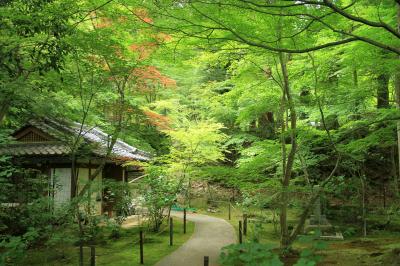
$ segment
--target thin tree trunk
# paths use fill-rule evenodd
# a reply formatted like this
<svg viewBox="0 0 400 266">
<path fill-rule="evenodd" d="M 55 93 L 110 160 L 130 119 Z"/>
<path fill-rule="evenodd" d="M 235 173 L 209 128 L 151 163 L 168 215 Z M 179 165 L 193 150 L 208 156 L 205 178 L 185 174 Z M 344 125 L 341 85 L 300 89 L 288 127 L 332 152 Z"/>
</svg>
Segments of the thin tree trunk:
<svg viewBox="0 0 400 266">
<path fill-rule="evenodd" d="M 283 80 L 283 93 L 286 97 L 286 102 L 287 102 L 290 115 L 290 125 L 291 147 L 289 154 L 288 153 L 286 164 L 284 170 L 282 181 L 281 206 L 280 220 L 281 232 L 281 248 L 286 250 L 289 246 L 290 242 L 290 236 L 288 232 L 287 215 L 288 204 L 289 198 L 289 187 L 295 156 L 297 149 L 296 128 L 297 118 L 293 100 L 291 94 L 288 74 L 287 69 L 287 55 L 283 53 L 280 53 L 279 56 L 280 63 Z"/>
<path fill-rule="evenodd" d="M 286 124 L 285 119 L 286 121 L 286 111 L 285 113 L 286 106 L 285 101 L 286 103 L 286 99 L 284 90 L 282 90 L 281 113 L 281 138 L 282 166 L 282 186 L 285 175 L 286 169 L 286 161 L 287 157 L 286 142 L 285 138 Z M 285 235 L 285 229 L 287 234 L 287 226 L 286 222 L 287 218 L 287 204 L 284 200 L 288 197 L 282 191 L 281 196 L 281 204 L 282 204 L 280 208 L 279 218 L 280 220 L 281 240 L 283 240 L 283 236 Z M 277 232 L 277 226 L 275 222 L 274 227 L 274 228 Z M 283 247 L 283 241 L 282 241 L 281 242 L 281 247 Z"/>
<path fill-rule="evenodd" d="M 306 207 L 303 211 L 297 224 L 295 228 L 292 232 L 289 239 L 289 245 L 292 244 L 303 229 L 305 222 L 311 211 L 316 201 L 320 196 L 321 191 L 325 186 L 325 185 L 329 183 L 334 176 L 338 168 L 341 158 L 340 154 L 336 148 L 335 144 L 332 139 L 330 132 L 326 125 L 325 121 L 325 117 L 320 99 L 317 92 L 318 82 L 317 70 L 313 56 L 309 53 L 310 58 L 313 66 L 314 74 L 314 89 L 315 95 L 320 113 L 323 127 L 326 132 L 329 139 L 330 144 L 337 154 L 337 159 L 335 165 L 333 169 L 329 175 L 319 186 L 320 190 L 314 191 Z"/>
<path fill-rule="evenodd" d="M 83 247 L 84 231 L 82 223 L 82 219 L 81 214 L 79 208 L 76 209 L 77 215 L 77 217 L 79 229 L 79 266 L 83 266 L 84 264 L 84 260 L 83 255 L 84 257 L 83 251 Z"/>
<path fill-rule="evenodd" d="M 353 69 L 353 74 L 352 72 L 353 80 L 353 85 L 356 90 L 358 87 L 358 72 L 356 66 Z M 360 110 L 360 106 L 362 102 L 357 98 L 356 97 L 356 101 L 354 105 L 354 112 L 357 114 L 358 114 Z M 354 117 L 357 119 L 357 115 Z"/>
<path fill-rule="evenodd" d="M 191 206 L 191 190 L 192 182 L 191 184 L 191 179 L 189 176 L 188 181 L 187 196 L 188 207 L 190 208 Z"/>
<path fill-rule="evenodd" d="M 398 176 L 397 172 L 396 155 L 396 150 L 397 146 L 395 145 L 394 144 L 391 148 L 391 163 L 392 167 L 391 171 L 391 175 L 393 178 L 393 186 L 396 194 L 398 195 L 398 189 L 396 191 L 396 188 L 398 188 Z M 384 189 L 385 195 L 384 193 L 385 205 L 384 203 L 386 209 L 386 191 L 387 193 L 386 187 L 386 183 L 384 183 Z"/>
<path fill-rule="evenodd" d="M 5 119 L 6 114 L 8 113 L 9 107 L 8 101 L 4 100 L 3 100 L 0 107 L 0 125 L 2 124 L 4 119 Z"/>
<path fill-rule="evenodd" d="M 365 177 L 366 176 L 362 175 L 360 177 L 361 186 L 362 202 L 362 211 L 363 229 L 363 236 L 366 237 L 367 235 L 367 229 L 366 212 L 366 186 Z"/>
<path fill-rule="evenodd" d="M 397 174 L 394 177 L 394 189 L 396 196 L 400 197 L 399 190 L 399 180 L 398 178 L 400 174 L 400 120 L 398 120 L 397 123 L 397 133 L 398 163 L 399 170 Z M 400 110 L 400 68 L 398 68 L 395 75 L 394 85 L 395 89 L 396 101 L 396 106 L 397 110 Z M 400 34 L 400 4 L 397 4 L 397 29 Z"/>
<path fill-rule="evenodd" d="M 389 106 L 389 75 L 387 74 L 381 74 L 377 77 L 376 82 L 377 80 L 377 108 L 388 108 Z"/>
</svg>

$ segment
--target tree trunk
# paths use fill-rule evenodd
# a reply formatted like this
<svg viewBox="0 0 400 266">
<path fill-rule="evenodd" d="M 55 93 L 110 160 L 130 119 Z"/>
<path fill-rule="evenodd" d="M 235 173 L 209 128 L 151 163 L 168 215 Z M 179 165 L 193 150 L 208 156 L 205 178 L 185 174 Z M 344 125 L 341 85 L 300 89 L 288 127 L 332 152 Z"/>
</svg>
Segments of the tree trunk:
<svg viewBox="0 0 400 266">
<path fill-rule="evenodd" d="M 398 162 L 399 172 L 395 175 L 394 182 L 394 189 L 396 196 L 400 197 L 399 188 L 399 183 L 398 178 L 400 174 L 400 120 L 398 121 L 397 122 L 397 136 L 398 156 Z M 395 77 L 394 83 L 396 99 L 396 106 L 397 110 L 400 110 L 400 68 L 398 68 L 396 72 Z M 398 31 L 400 34 L 400 4 L 397 4 L 397 23 Z"/>
<path fill-rule="evenodd" d="M 191 179 L 189 176 L 188 180 L 187 195 L 187 204 L 190 209 L 191 206 L 191 190 L 192 182 L 191 184 Z"/>
<path fill-rule="evenodd" d="M 288 230 L 287 217 L 287 213 L 289 198 L 289 186 L 296 152 L 297 148 L 296 129 L 297 118 L 293 100 L 291 94 L 287 69 L 287 55 L 283 53 L 280 53 L 279 56 L 280 63 L 283 80 L 283 94 L 286 98 L 286 102 L 288 106 L 290 117 L 290 125 L 291 147 L 289 154 L 287 156 L 286 164 L 284 165 L 282 181 L 281 204 L 280 222 L 281 230 L 281 248 L 285 249 L 289 248 L 290 244 L 290 236 Z M 286 145 L 283 142 L 282 145 Z"/>
<path fill-rule="evenodd" d="M 7 112 L 8 112 L 9 106 L 8 104 L 3 101 L 3 102 L 0 108 L 0 125 L 2 124 Z"/>
<path fill-rule="evenodd" d="M 360 177 L 361 186 L 362 206 L 362 211 L 363 229 L 363 236 L 366 237 L 367 235 L 367 229 L 366 212 L 366 182 L 365 177 L 366 176 L 362 175 Z"/>
<path fill-rule="evenodd" d="M 395 193 L 395 194 L 400 196 L 399 194 L 398 187 L 399 187 L 398 180 L 397 170 L 396 157 L 396 145 L 393 145 L 391 148 L 391 163 L 392 167 L 391 171 L 391 175 L 393 178 L 393 185 Z M 384 182 L 385 194 L 386 192 L 386 185 Z M 386 193 L 385 195 L 385 200 L 386 198 Z"/>
<path fill-rule="evenodd" d="M 354 119 L 358 119 L 358 113 L 360 112 L 362 101 L 361 102 L 359 98 L 356 98 L 356 101 L 354 106 L 354 110 L 355 114 L 354 115 Z M 354 67 L 352 75 L 353 77 L 353 85 L 356 90 L 358 87 L 358 72 L 356 67 Z"/>
<path fill-rule="evenodd" d="M 389 106 L 389 75 L 387 74 L 381 74 L 377 77 L 376 82 L 377 80 L 377 108 L 388 108 Z"/>
<path fill-rule="evenodd" d="M 397 196 L 399 196 L 399 183 L 398 179 L 400 172 L 400 120 L 398 120 L 397 123 L 397 140 L 398 160 L 398 166 L 399 168 L 397 173 L 395 174 L 394 175 L 394 190 Z M 395 79 L 395 83 L 396 103 L 396 109 L 399 110 L 400 110 L 400 75 L 399 71 L 400 71 L 399 69 L 397 74 L 396 72 Z"/>
</svg>

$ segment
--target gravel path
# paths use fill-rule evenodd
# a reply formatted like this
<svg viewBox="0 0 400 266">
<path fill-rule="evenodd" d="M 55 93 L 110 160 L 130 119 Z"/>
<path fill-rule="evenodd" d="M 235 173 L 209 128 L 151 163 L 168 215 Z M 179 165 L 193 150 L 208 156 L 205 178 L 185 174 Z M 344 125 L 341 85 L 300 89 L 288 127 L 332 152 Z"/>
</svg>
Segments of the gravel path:
<svg viewBox="0 0 400 266">
<path fill-rule="evenodd" d="M 204 256 L 209 256 L 210 260 L 210 266 L 216 266 L 218 258 L 220 253 L 220 249 L 225 246 L 236 242 L 236 236 L 233 228 L 229 223 L 222 219 L 200 214 L 187 214 L 187 219 L 191 221 L 195 222 L 195 229 L 193 234 L 189 240 L 178 249 L 154 265 L 157 266 L 204 266 Z M 181 217 L 183 216 L 182 212 L 171 212 L 173 216 Z"/>
</svg>

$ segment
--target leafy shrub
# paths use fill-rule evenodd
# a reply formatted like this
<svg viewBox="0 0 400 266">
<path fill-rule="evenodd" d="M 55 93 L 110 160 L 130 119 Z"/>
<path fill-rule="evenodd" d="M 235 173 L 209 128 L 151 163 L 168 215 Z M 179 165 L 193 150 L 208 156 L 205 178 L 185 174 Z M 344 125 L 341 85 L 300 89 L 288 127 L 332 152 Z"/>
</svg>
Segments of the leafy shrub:
<svg viewBox="0 0 400 266">
<path fill-rule="evenodd" d="M 322 260 L 322 256 L 318 255 L 317 254 L 318 251 L 323 250 L 327 248 L 327 243 L 321 240 L 319 240 L 320 235 L 321 237 L 321 233 L 322 232 L 318 231 L 316 233 L 312 235 L 308 235 L 300 236 L 298 241 L 309 246 L 308 247 L 302 250 L 300 254 L 300 258 L 296 263 L 294 266 L 313 266 L 315 265 Z"/>
<path fill-rule="evenodd" d="M 21 236 L 8 236 L 1 239 L 0 244 L 0 250 L 3 250 L 0 254 L 0 265 L 14 265 L 21 261 L 24 258 L 26 249 L 30 246 L 30 244 L 36 240 L 39 236 L 37 231 L 33 228 L 29 228 L 25 234 Z"/>
<path fill-rule="evenodd" d="M 353 227 L 347 227 L 343 232 L 343 236 L 345 237 L 349 237 L 353 236 L 357 234 L 357 229 Z"/>
<path fill-rule="evenodd" d="M 223 248 L 219 259 L 219 263 L 223 266 L 251 266 L 255 265 L 260 266 L 279 266 L 284 264 L 279 260 L 279 256 L 272 251 L 273 245 L 267 245 L 254 242 L 248 242 L 250 243 L 234 244 L 230 245 Z"/>
<path fill-rule="evenodd" d="M 118 225 L 122 225 L 122 224 L 131 213 L 131 209 L 132 197 L 128 184 L 124 182 L 116 181 L 111 179 L 107 179 L 103 181 L 104 187 L 107 192 L 105 197 L 108 202 L 112 202 L 112 207 L 116 214 L 115 220 Z"/>
<path fill-rule="evenodd" d="M 149 214 L 149 220 L 153 231 L 159 231 L 160 227 L 162 224 L 165 216 L 164 214 L 167 209 L 172 205 L 176 198 L 177 186 L 175 181 L 167 177 L 162 170 L 156 167 L 148 167 L 148 176 L 143 180 L 143 184 L 142 191 L 144 192 L 143 196 L 144 200 L 144 205 L 147 209 Z"/>
</svg>

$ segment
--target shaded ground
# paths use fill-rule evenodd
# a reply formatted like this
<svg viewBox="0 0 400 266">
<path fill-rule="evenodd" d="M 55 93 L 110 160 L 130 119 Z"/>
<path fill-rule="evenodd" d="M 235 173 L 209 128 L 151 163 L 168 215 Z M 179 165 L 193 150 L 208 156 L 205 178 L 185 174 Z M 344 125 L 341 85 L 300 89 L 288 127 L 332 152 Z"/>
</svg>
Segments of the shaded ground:
<svg viewBox="0 0 400 266">
<path fill-rule="evenodd" d="M 337 241 L 329 243 L 329 248 L 323 252 L 325 256 L 324 260 L 318 265 L 341 265 L 345 266 L 360 265 L 400 265 L 400 235 L 384 236 L 380 236 L 367 237 L 366 239 L 360 238 L 356 238 L 343 241 Z"/>
<path fill-rule="evenodd" d="M 222 219 L 205 215 L 197 214 L 188 214 L 187 219 L 195 223 L 195 229 L 191 238 L 176 251 L 159 261 L 155 266 L 200 266 L 204 265 L 204 256 L 209 256 L 210 260 L 210 266 L 218 265 L 217 262 L 221 248 L 225 246 L 236 242 L 236 236 L 233 228 L 229 223 Z M 182 212 L 173 212 L 172 215 L 182 217 Z"/>
<path fill-rule="evenodd" d="M 110 231 L 106 231 L 104 235 L 99 241 L 100 243 L 96 247 L 96 265 L 101 266 L 111 265 L 114 266 L 139 265 L 139 250 L 138 239 L 140 227 L 130 227 L 121 229 L 121 237 L 118 239 L 109 238 Z M 187 234 L 182 233 L 183 224 L 181 219 L 174 219 L 174 246 L 169 246 L 169 234 L 168 225 L 165 223 L 161 233 L 145 232 L 144 255 L 144 265 L 151 266 L 164 257 L 179 248 L 183 243 L 187 242 L 194 230 L 194 223 L 188 221 L 187 228 Z M 29 250 L 25 259 L 20 263 L 12 264 L 18 266 L 74 266 L 78 265 L 78 247 L 69 242 L 64 245 L 58 245 L 55 247 L 47 248 L 43 247 Z M 86 246 L 84 249 L 84 257 L 85 265 L 89 265 L 90 255 L 90 251 Z M 134 219 L 127 224 L 134 224 Z"/>
<path fill-rule="evenodd" d="M 345 241 L 327 241 L 328 248 L 320 252 L 323 257 L 323 261 L 318 264 L 318 266 L 328 266 L 332 265 L 343 266 L 373 266 L 378 265 L 389 266 L 400 265 L 400 232 L 390 231 L 377 230 L 368 232 L 368 237 L 364 238 L 360 236 L 345 237 Z M 207 212 L 208 208 L 206 204 L 202 205 L 198 204 L 199 212 L 209 215 L 227 220 L 235 229 L 236 233 L 238 230 L 238 221 L 243 219 L 242 214 L 244 211 L 248 213 L 257 213 L 269 218 L 267 222 L 262 225 L 262 227 L 255 231 L 255 225 L 250 219 L 248 226 L 248 235 L 243 237 L 244 241 L 250 241 L 256 235 L 261 243 L 272 244 L 279 248 L 279 232 L 274 230 L 274 225 L 272 221 L 272 214 L 270 210 L 264 210 L 262 213 L 258 211 L 249 208 L 244 210 L 240 210 L 232 209 L 231 220 L 228 220 L 228 208 L 223 204 L 219 205 L 216 213 Z M 297 215 L 292 209 L 289 215 L 289 224 L 295 224 Z M 285 260 L 285 265 L 290 266 L 297 263 L 298 257 L 290 258 Z M 305 248 L 304 244 L 296 242 L 294 248 L 299 251 Z"/>
</svg>

